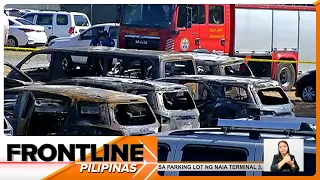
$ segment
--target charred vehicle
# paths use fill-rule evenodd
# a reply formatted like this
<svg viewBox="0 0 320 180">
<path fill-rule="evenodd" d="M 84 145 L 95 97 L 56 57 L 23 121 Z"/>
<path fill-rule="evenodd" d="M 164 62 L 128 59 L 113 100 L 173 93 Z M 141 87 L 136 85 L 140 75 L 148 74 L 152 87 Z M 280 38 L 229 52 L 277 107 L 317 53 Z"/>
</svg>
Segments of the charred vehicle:
<svg viewBox="0 0 320 180">
<path fill-rule="evenodd" d="M 17 68 L 29 76 L 35 81 L 48 82 L 56 79 L 89 76 L 99 76 L 122 77 L 137 79 L 153 79 L 162 78 L 175 75 L 189 75 L 196 74 L 196 66 L 193 56 L 187 54 L 176 52 L 167 52 L 143 50 L 130 50 L 106 47 L 83 47 L 53 48 L 36 51 L 30 54 L 19 63 L 17 64 Z M 10 71 L 7 77 L 13 79 L 19 79 L 19 76 Z M 29 63 L 34 64 L 32 68 L 27 67 Z"/>
<path fill-rule="evenodd" d="M 194 53 L 189 53 L 194 56 L 196 63 L 197 69 L 197 73 L 200 75 L 220 75 L 237 76 L 241 76 L 254 77 L 254 76 L 250 68 L 244 60 L 243 58 L 239 58 L 222 55 L 216 54 Z"/>
<path fill-rule="evenodd" d="M 143 135 L 158 132 L 159 124 L 154 113 L 144 97 L 120 92 L 95 88 L 77 86 L 43 85 L 32 85 L 6 89 L 5 92 L 5 116 L 11 124 L 15 135 L 39 136 L 56 135 L 68 136 L 69 135 L 121 135 Z"/>
<path fill-rule="evenodd" d="M 211 126 L 215 126 L 216 118 L 246 118 L 250 116 L 256 117 L 263 116 L 294 116 L 293 109 L 293 105 L 277 81 L 267 79 L 243 77 L 207 75 L 187 75 L 185 76 L 170 77 L 163 79 L 159 79 L 157 81 L 177 83 L 185 85 L 188 87 L 200 112 L 200 119 L 201 127 Z"/>
<path fill-rule="evenodd" d="M 200 127 L 199 118 L 199 112 L 186 86 L 178 84 L 161 82 L 148 80 L 129 79 L 123 78 L 97 77 L 82 77 L 84 78 L 62 79 L 45 83 L 51 85 L 55 84 L 56 85 L 73 85 L 91 87 L 100 88 L 117 91 L 129 93 L 146 97 L 149 103 L 157 117 L 161 125 L 160 131 L 165 131 L 177 129 L 185 129 L 198 128 Z"/>
<path fill-rule="evenodd" d="M 4 119 L 4 134 L 7 136 L 12 136 L 13 134 L 13 129 L 11 125 L 6 118 L 5 116 Z"/>
<path fill-rule="evenodd" d="M 17 78 L 15 79 L 13 79 L 6 76 L 4 78 L 4 89 L 16 87 L 29 85 L 42 84 L 44 83 L 39 82 L 35 82 L 27 75 L 21 71 L 11 64 L 6 62 L 5 61 L 4 66 L 5 71 L 10 72 L 15 75 L 12 75 Z"/>
</svg>

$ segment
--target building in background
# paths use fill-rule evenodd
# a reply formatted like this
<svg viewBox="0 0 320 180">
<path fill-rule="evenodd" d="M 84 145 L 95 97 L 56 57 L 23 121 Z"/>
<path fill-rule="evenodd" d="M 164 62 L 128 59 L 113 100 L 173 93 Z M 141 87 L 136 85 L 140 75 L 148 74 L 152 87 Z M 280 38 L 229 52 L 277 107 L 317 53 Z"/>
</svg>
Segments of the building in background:
<svg viewBox="0 0 320 180">
<path fill-rule="evenodd" d="M 92 25 L 104 23 L 108 23 L 115 22 L 116 18 L 116 8 L 117 4 L 8 4 L 4 6 L 7 8 L 28 9 L 29 9 L 45 11 L 72 11 L 84 13 L 88 16 L 92 24 Z M 104 15 L 100 15 L 103 11 Z"/>
</svg>

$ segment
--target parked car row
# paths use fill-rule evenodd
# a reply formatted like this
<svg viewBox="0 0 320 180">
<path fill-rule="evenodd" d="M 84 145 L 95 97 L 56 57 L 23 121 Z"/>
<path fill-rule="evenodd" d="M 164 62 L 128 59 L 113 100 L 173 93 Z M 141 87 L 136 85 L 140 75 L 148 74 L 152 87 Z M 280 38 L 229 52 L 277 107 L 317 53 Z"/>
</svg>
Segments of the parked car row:
<svg viewBox="0 0 320 180">
<path fill-rule="evenodd" d="M 5 13 L 8 19 L 10 32 L 9 33 L 8 46 L 14 46 L 12 47 L 23 46 L 27 46 L 31 45 L 36 46 L 42 46 L 48 44 L 52 40 L 56 38 L 63 37 L 74 37 L 80 34 L 91 26 L 91 23 L 88 17 L 84 13 L 72 12 L 68 12 L 42 11 L 29 11 L 31 10 L 22 11 L 15 9 L 6 9 Z M 28 26 L 27 28 L 19 26 Z M 38 34 L 33 33 L 36 31 Z M 32 33 L 30 36 L 30 31 Z"/>
<path fill-rule="evenodd" d="M 8 42 L 7 45 L 11 47 L 26 46 L 42 46 L 46 44 L 47 40 L 47 38 L 44 27 L 42 26 L 37 25 L 25 19 L 16 17 L 8 16 L 9 26 L 9 34 L 7 42 Z"/>
<path fill-rule="evenodd" d="M 23 110 L 27 101 L 21 103 L 20 99 L 28 92 L 31 99 L 30 104 L 43 101 L 44 103 L 35 103 L 37 108 L 31 109 L 28 117 L 32 122 L 34 113 L 50 111 L 46 106 L 52 106 L 54 112 L 58 112 L 57 107 L 63 113 L 75 110 L 75 116 L 83 117 L 81 108 L 83 103 L 92 105 L 84 112 L 98 121 L 88 123 L 105 127 L 122 133 L 126 135 L 150 133 L 180 129 L 188 129 L 200 127 L 215 127 L 218 118 L 251 118 L 258 119 L 265 116 L 273 116 L 290 117 L 294 116 L 293 105 L 282 89 L 278 82 L 268 79 L 254 78 L 244 60 L 232 58 L 233 62 L 229 62 L 230 57 L 205 54 L 209 61 L 200 58 L 202 54 L 192 53 L 166 52 L 143 50 L 133 50 L 103 47 L 70 47 L 68 48 L 50 48 L 32 52 L 15 67 L 7 63 L 11 70 L 5 78 L 5 104 L 8 121 L 20 119 L 14 115 L 13 109 Z M 135 102 L 145 102 L 144 108 L 136 106 L 124 107 L 118 116 L 114 108 L 119 104 L 127 103 L 129 104 Z M 207 67 L 222 69 L 209 71 L 207 75 L 199 75 L 198 64 L 206 67 L 204 61 L 211 63 L 216 62 L 216 67 L 212 64 Z M 29 68 L 25 67 L 34 59 L 40 59 L 51 58 L 48 63 Z M 137 125 L 142 126 L 148 126 L 147 130 L 140 131 L 130 127 Z M 113 95 L 106 97 L 102 94 L 115 94 L 120 93 L 119 98 L 108 101 Z M 226 74 L 226 70 L 232 67 L 235 69 L 232 74 Z M 138 96 L 142 99 L 140 101 L 129 98 Z M 158 124 L 152 121 L 151 116 L 157 120 Z M 72 118 L 79 122 L 83 118 Z M 79 90 L 71 91 L 72 87 Z M 53 114 L 55 118 L 61 115 Z M 86 61 L 78 61 L 79 58 Z M 62 125 L 63 123 L 54 122 Z M 100 97 L 102 102 L 98 101 Z"/>
</svg>

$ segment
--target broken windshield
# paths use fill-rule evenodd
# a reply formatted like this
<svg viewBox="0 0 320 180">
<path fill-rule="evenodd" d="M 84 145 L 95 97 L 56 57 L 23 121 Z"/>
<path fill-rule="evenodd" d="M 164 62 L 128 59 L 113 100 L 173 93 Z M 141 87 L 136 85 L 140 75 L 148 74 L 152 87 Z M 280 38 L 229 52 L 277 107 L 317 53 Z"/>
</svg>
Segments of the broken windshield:
<svg viewBox="0 0 320 180">
<path fill-rule="evenodd" d="M 181 61 L 171 61 L 165 62 L 165 73 L 166 77 L 178 75 L 194 75 L 195 73 L 194 65 L 192 60 L 185 60 Z"/>
<path fill-rule="evenodd" d="M 163 99 L 164 105 L 167 110 L 188 110 L 195 109 L 195 106 L 189 92 L 185 91 L 180 91 L 178 92 L 169 92 L 163 93 Z"/>
<path fill-rule="evenodd" d="M 127 5 L 123 5 L 123 11 L 121 25 L 124 26 L 149 27 L 147 28 L 166 28 L 170 27 L 172 19 L 173 9 L 174 5 L 170 4 L 129 4 Z"/>
<path fill-rule="evenodd" d="M 260 100 L 263 105 L 276 105 L 287 104 L 289 103 L 289 99 L 288 98 L 284 92 L 281 88 L 270 88 L 266 89 L 262 89 L 257 91 L 258 97 L 259 95 Z"/>
<path fill-rule="evenodd" d="M 135 103 L 133 104 L 120 104 L 116 105 L 115 110 L 114 108 L 115 116 L 117 121 L 120 125 L 129 126 L 135 126 L 152 124 L 156 122 L 155 118 L 150 108 L 147 103 Z"/>
<path fill-rule="evenodd" d="M 252 74 L 247 64 L 245 63 L 234 63 L 236 64 L 231 64 L 227 65 L 224 67 L 225 73 L 225 75 L 230 75 L 247 76 L 252 76 Z"/>
</svg>

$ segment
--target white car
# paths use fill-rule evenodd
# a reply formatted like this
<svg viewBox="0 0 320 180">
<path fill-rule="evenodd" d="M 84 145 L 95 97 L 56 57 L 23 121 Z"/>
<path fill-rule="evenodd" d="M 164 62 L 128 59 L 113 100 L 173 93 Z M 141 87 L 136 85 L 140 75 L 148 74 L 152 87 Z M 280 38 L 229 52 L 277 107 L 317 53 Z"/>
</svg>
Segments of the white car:
<svg viewBox="0 0 320 180">
<path fill-rule="evenodd" d="M 11 8 L 6 8 L 8 9 L 4 9 L 4 13 L 8 16 L 21 17 L 22 14 L 21 13 L 19 9 Z"/>
<path fill-rule="evenodd" d="M 26 19 L 9 16 L 7 16 L 9 23 L 9 33 L 8 38 L 7 45 L 12 47 L 25 46 L 42 46 L 46 44 L 47 38 L 44 27 L 36 25 Z"/>
<path fill-rule="evenodd" d="M 117 38 L 119 31 L 119 24 L 115 23 L 106 23 L 104 24 L 98 24 L 91 27 L 79 35 L 75 37 L 67 37 L 57 38 L 51 41 L 48 45 L 48 46 L 53 48 L 68 47 L 88 47 L 93 39 L 97 38 L 98 34 L 98 32 L 108 31 L 111 38 L 114 39 L 115 43 L 115 47 L 117 47 Z"/>
<path fill-rule="evenodd" d="M 4 27 L 4 44 L 6 47 L 8 39 L 9 27 L 9 22 L 5 13 L 2 15 L 3 22 L 5 23 L 3 23 Z"/>
<path fill-rule="evenodd" d="M 25 15 L 21 17 L 24 18 L 38 25 L 44 26 L 48 39 L 48 43 L 53 39 L 61 37 L 74 37 L 91 27 L 91 23 L 89 19 L 86 14 L 77 12 L 47 11 L 40 11 L 38 12 L 32 12 L 25 14 Z"/>
<path fill-rule="evenodd" d="M 91 27 L 79 35 L 75 37 L 69 37 L 57 38 L 51 41 L 48 45 L 49 48 L 53 48 L 72 47 L 89 47 L 92 40 L 96 38 L 97 38 L 99 32 L 107 31 L 112 39 L 115 41 L 115 47 L 117 47 L 117 39 L 119 32 L 119 24 L 115 23 L 107 23 L 103 24 L 98 24 Z M 81 57 L 75 57 L 77 58 L 72 58 L 75 62 L 82 63 L 86 63 L 86 59 Z M 50 61 L 50 57 L 48 55 L 48 61 Z"/>
</svg>

